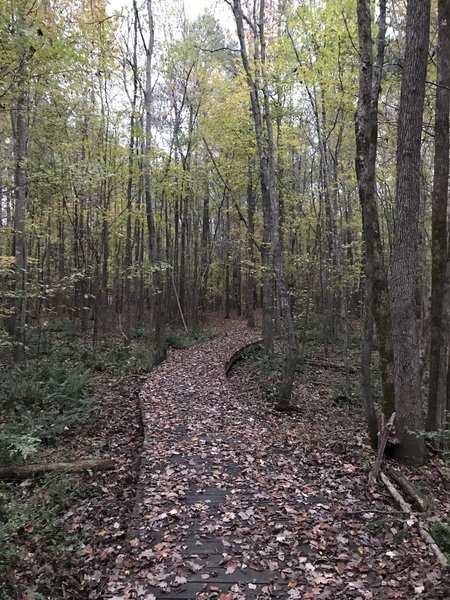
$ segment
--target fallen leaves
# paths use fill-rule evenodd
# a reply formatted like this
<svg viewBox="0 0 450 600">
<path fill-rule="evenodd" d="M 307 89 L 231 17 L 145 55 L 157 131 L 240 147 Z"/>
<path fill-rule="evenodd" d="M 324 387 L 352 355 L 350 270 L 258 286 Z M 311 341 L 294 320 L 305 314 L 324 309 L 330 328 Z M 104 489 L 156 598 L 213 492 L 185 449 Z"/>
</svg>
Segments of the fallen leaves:
<svg viewBox="0 0 450 600">
<path fill-rule="evenodd" d="M 378 515 L 370 510 L 379 505 L 389 516 L 389 507 L 382 492 L 369 493 L 359 456 L 366 451 L 364 435 L 354 435 L 355 423 L 340 409 L 330 407 L 329 400 L 310 387 L 307 393 L 298 380 L 296 390 L 302 410 L 289 418 L 274 414 L 260 392 L 261 372 L 240 364 L 227 382 L 222 369 L 229 356 L 240 346 L 253 340 L 256 334 L 230 321 L 227 336 L 185 351 L 175 352 L 150 375 L 141 395 L 147 433 L 141 470 L 140 539 L 156 538 L 150 549 L 128 547 L 124 560 L 112 574 L 108 588 L 111 593 L 134 588 L 137 581 L 147 581 L 145 590 L 153 595 L 186 589 L 190 598 L 228 600 L 281 597 L 324 600 L 336 598 L 388 599 L 417 594 L 423 597 L 441 580 L 431 557 L 417 535 L 414 522 L 409 525 L 407 540 L 398 535 L 406 530 L 377 524 Z"/>
</svg>

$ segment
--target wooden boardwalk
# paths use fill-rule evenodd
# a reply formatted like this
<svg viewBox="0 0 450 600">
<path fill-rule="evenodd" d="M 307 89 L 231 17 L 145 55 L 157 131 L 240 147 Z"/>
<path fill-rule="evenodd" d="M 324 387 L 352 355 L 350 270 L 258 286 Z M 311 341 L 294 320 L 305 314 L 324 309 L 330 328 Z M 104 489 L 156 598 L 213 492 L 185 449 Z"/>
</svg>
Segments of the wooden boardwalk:
<svg viewBox="0 0 450 600">
<path fill-rule="evenodd" d="M 313 451 L 306 452 L 298 440 L 309 434 L 290 418 L 276 416 L 248 383 L 248 389 L 242 389 L 242 378 L 227 379 L 224 368 L 234 352 L 259 338 L 259 332 L 248 330 L 240 323 L 229 322 L 227 334 L 195 347 L 171 353 L 167 360 L 151 373 L 141 392 L 145 437 L 136 506 L 127 541 L 111 572 L 109 584 L 103 598 L 110 600 L 204 600 L 208 599 L 229 600 L 284 598 L 290 599 L 379 598 L 417 597 L 408 594 L 421 562 L 430 558 L 421 544 L 399 546 L 392 539 L 385 544 L 368 533 L 364 525 L 364 511 L 369 511 L 373 498 L 364 489 L 366 477 L 354 478 L 355 466 L 341 463 L 341 458 L 329 452 L 321 455 Z M 406 557 L 409 566 L 398 574 L 394 560 L 385 556 Z M 289 437 L 292 423 L 297 427 L 294 442 Z M 314 404 L 308 403 L 311 414 L 306 418 L 315 419 Z M 345 511 L 353 509 L 356 517 L 343 518 Z M 396 595 L 403 587 L 407 596 Z M 334 472 L 325 467 L 334 464 Z M 333 479 L 324 479 L 331 472 Z"/>
<path fill-rule="evenodd" d="M 142 391 L 145 437 L 137 504 L 129 537 L 129 548 L 113 574 L 113 592 L 106 594 L 107 598 L 148 598 L 185 600 L 218 597 L 223 593 L 231 593 L 230 598 L 279 597 L 285 588 L 285 582 L 279 578 L 279 574 L 264 567 L 263 562 L 271 561 L 279 568 L 278 556 L 260 545 L 264 537 L 264 521 L 278 513 L 280 507 L 261 490 L 256 489 L 246 474 L 253 461 L 248 438 L 248 424 L 259 420 L 258 415 L 247 412 L 231 394 L 225 373 L 225 367 L 231 356 L 243 346 L 259 339 L 259 332 L 247 330 L 238 322 L 228 336 L 182 351 L 176 351 L 153 373 Z M 255 530 L 255 539 L 244 537 L 250 533 Z M 264 426 L 256 434 L 264 434 Z"/>
</svg>

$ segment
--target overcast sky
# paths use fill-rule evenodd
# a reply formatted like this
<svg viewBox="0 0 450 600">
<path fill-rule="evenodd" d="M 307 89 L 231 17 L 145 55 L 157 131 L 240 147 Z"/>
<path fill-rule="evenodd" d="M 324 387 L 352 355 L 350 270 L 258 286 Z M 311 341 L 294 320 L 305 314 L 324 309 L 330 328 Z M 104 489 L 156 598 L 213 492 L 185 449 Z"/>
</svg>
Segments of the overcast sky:
<svg viewBox="0 0 450 600">
<path fill-rule="evenodd" d="M 231 15 L 231 11 L 223 0 L 184 0 L 184 4 L 186 13 L 190 19 L 194 19 L 207 8 L 211 9 L 218 17 L 223 25 L 224 25 L 228 28 L 232 28 L 233 22 Z M 131 6 L 132 0 L 108 0 L 110 6 L 114 9 L 119 9 L 123 7 Z M 159 0 L 163 2 L 165 0 Z"/>
</svg>

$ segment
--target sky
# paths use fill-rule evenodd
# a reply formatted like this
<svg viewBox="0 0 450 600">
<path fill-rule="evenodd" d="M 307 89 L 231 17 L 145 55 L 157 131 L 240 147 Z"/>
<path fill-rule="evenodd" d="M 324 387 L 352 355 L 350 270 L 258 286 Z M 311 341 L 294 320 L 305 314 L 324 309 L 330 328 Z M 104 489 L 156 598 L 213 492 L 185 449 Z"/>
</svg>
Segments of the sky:
<svg viewBox="0 0 450 600">
<path fill-rule="evenodd" d="M 231 16 L 231 12 L 223 0 L 184 0 L 185 11 L 188 17 L 192 20 L 202 13 L 203 13 L 206 8 L 210 8 L 220 19 L 223 24 L 224 19 L 226 24 L 229 28 L 232 21 Z M 111 8 L 118 10 L 123 7 L 126 7 L 131 5 L 132 0 L 109 0 L 109 4 Z M 162 2 L 165 0 L 159 0 Z"/>
<path fill-rule="evenodd" d="M 153 0 L 155 14 L 160 13 L 160 8 L 172 3 L 180 2 L 184 4 L 185 13 L 189 20 L 193 20 L 203 13 L 207 9 L 213 13 L 224 30 L 228 30 L 233 35 L 235 32 L 235 24 L 231 9 L 224 0 L 171 0 Z M 107 0 L 111 11 L 119 11 L 123 8 L 131 8 L 133 0 Z M 146 4 L 145 0 L 137 0 L 138 6 L 145 10 Z"/>
</svg>

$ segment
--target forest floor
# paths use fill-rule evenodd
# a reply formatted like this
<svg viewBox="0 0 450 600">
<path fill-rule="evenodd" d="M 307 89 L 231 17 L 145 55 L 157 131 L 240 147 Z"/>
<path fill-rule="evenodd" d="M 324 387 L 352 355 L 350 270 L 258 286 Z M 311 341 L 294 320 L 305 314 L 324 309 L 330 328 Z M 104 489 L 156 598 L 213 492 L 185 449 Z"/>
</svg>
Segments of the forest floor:
<svg viewBox="0 0 450 600">
<path fill-rule="evenodd" d="M 241 322 L 228 321 L 221 336 L 197 347 L 170 353 L 168 360 L 151 373 L 140 394 L 145 433 L 136 505 L 127 541 L 117 558 L 103 597 L 112 600 L 206 599 L 233 600 L 256 598 L 326 599 L 345 598 L 450 598 L 448 581 L 430 549 L 418 533 L 418 515 L 400 513 L 382 487 L 368 488 L 368 472 L 374 456 L 367 445 L 362 415 L 352 407 L 332 404 L 325 372 L 316 371 L 298 375 L 295 388 L 296 411 L 289 415 L 277 414 L 267 396 L 273 382 L 261 362 L 248 360 L 234 366 L 228 380 L 223 369 L 232 353 L 258 338 L 258 333 L 245 328 Z M 437 488 L 435 507 L 448 512 L 448 499 L 440 481 L 435 485 L 437 466 L 431 466 L 425 475 L 418 471 L 409 474 Z"/>
<path fill-rule="evenodd" d="M 248 330 L 240 320 L 210 322 L 205 338 L 215 338 L 186 349 L 170 350 L 168 360 L 146 375 L 121 375 L 111 370 L 96 375 L 94 413 L 83 425 L 62 428 L 56 444 L 42 447 L 38 460 L 59 461 L 109 455 L 117 463 L 114 472 L 55 475 L 0 485 L 0 595 L 0 600 L 122 600 L 287 598 L 316 599 L 353 598 L 450 598 L 449 581 L 419 534 L 417 513 L 402 514 L 381 485 L 368 488 L 368 475 L 374 456 L 366 441 L 364 418 L 357 400 L 358 372 L 346 376 L 339 367 L 345 357 L 335 348 L 326 356 L 322 344 L 309 344 L 305 352 L 311 360 L 302 362 L 295 384 L 295 412 L 281 415 L 272 408 L 282 359 L 254 353 L 233 366 L 227 378 L 223 369 L 235 351 L 260 337 L 257 330 Z M 435 459 L 423 469 L 403 470 L 430 500 L 429 519 L 449 514 L 448 480 L 443 477 L 443 463 Z M 357 367 L 358 343 L 347 357 L 350 366 Z M 186 340 L 171 340 L 176 347 Z"/>
</svg>

